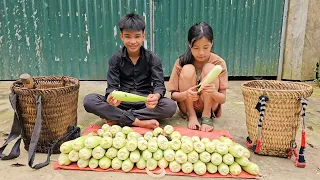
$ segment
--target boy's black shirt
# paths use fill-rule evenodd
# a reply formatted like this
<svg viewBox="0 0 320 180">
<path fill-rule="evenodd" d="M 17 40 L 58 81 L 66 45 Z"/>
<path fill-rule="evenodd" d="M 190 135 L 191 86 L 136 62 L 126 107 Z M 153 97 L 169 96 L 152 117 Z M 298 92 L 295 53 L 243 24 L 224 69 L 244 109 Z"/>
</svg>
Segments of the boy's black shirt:
<svg viewBox="0 0 320 180">
<path fill-rule="evenodd" d="M 152 52 L 146 49 L 142 46 L 140 49 L 140 56 L 135 66 L 128 55 L 126 47 L 124 47 L 120 50 L 113 54 L 109 61 L 109 67 L 107 75 L 107 82 L 108 86 L 106 90 L 106 97 L 114 90 L 119 90 L 127 92 L 137 92 L 145 94 L 152 94 L 159 93 L 162 98 L 165 94 L 166 89 L 165 89 L 162 65 L 159 57 Z"/>
</svg>

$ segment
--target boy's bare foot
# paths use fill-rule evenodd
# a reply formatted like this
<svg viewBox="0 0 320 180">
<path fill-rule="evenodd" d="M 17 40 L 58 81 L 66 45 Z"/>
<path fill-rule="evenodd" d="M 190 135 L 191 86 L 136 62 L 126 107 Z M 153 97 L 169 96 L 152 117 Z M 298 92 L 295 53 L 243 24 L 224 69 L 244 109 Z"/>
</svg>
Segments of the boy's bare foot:
<svg viewBox="0 0 320 180">
<path fill-rule="evenodd" d="M 132 124 L 132 125 L 144 128 L 152 129 L 156 129 L 154 128 L 159 127 L 159 123 L 158 121 L 154 119 L 148 120 L 140 120 L 136 118 L 136 119 Z"/>
<path fill-rule="evenodd" d="M 118 123 L 115 121 L 104 119 L 103 119 L 106 125 L 107 124 L 110 126 L 115 125 Z"/>
<path fill-rule="evenodd" d="M 188 127 L 189 129 L 198 130 L 202 127 L 201 126 L 198 120 L 196 115 L 189 115 L 188 118 L 189 123 L 188 121 Z"/>
</svg>

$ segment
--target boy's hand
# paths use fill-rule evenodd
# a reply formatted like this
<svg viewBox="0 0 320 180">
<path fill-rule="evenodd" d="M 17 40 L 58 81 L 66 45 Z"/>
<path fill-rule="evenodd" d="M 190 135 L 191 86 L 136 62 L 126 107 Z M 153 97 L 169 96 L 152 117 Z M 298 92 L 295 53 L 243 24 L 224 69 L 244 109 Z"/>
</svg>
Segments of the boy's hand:
<svg viewBox="0 0 320 180">
<path fill-rule="evenodd" d="M 197 101 L 199 99 L 199 95 L 197 93 L 197 86 L 194 86 L 188 89 L 189 90 L 184 91 L 186 95 L 187 99 L 194 101 Z"/>
<path fill-rule="evenodd" d="M 216 88 L 215 89 L 215 84 L 208 84 L 204 86 L 202 90 L 204 94 L 208 94 L 210 96 L 214 96 L 214 94 L 216 94 L 218 92 Z"/>
<path fill-rule="evenodd" d="M 160 98 L 161 97 L 160 94 L 149 94 L 147 97 L 146 103 L 146 107 L 151 109 L 156 107 L 158 103 L 158 101 Z"/>
<path fill-rule="evenodd" d="M 118 100 L 114 98 L 111 94 L 111 92 L 108 96 L 106 101 L 112 106 L 116 107 L 120 105 L 121 101 Z"/>
</svg>

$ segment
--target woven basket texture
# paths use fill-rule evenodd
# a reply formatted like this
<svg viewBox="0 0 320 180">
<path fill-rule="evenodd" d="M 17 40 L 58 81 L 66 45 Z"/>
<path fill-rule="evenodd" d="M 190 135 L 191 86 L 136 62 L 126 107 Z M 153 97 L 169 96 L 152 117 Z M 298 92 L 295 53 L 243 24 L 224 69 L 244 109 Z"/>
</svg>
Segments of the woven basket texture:
<svg viewBox="0 0 320 180">
<path fill-rule="evenodd" d="M 33 78 L 37 88 L 29 89 L 24 88 L 22 82 L 19 80 L 14 82 L 10 89 L 17 95 L 17 104 L 19 117 L 22 123 L 24 134 L 24 139 L 25 149 L 28 150 L 33 130 L 35 125 L 36 115 L 36 98 L 39 94 L 42 98 L 41 103 L 42 103 L 41 110 L 43 122 L 36 151 L 38 152 L 47 153 L 53 141 L 60 139 L 67 131 L 68 127 L 77 124 L 77 111 L 79 88 L 80 85 L 78 80 L 74 78 L 66 76 L 42 76 Z M 59 153 L 59 148 L 63 140 L 53 151 L 53 153 Z"/>
<path fill-rule="evenodd" d="M 297 131 L 301 122 L 301 115 L 302 105 L 296 98 L 306 98 L 312 95 L 313 90 L 311 86 L 304 83 L 269 80 L 255 80 L 243 83 L 241 86 L 245 106 L 246 124 L 249 137 L 254 143 L 257 141 L 258 131 L 258 121 L 260 116 L 259 111 L 255 108 L 261 95 L 267 96 L 269 99 L 266 103 L 266 109 L 264 119 L 262 123 L 261 140 L 262 144 L 259 153 L 263 155 L 286 157 L 288 149 L 291 147 L 291 141 L 295 140 Z"/>
</svg>

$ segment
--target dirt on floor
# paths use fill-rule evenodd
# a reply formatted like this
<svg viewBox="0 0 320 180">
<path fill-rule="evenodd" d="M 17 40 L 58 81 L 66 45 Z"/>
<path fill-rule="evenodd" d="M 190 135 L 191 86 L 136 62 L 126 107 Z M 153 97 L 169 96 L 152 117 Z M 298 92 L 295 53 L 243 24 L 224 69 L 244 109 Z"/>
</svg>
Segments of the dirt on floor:
<svg viewBox="0 0 320 180">
<path fill-rule="evenodd" d="M 300 179 L 307 180 L 320 179 L 320 154 L 319 150 L 320 144 L 320 88 L 313 83 L 314 91 L 309 100 L 306 115 L 306 126 L 307 142 L 305 156 L 307 163 L 306 168 L 299 168 L 295 167 L 293 159 L 289 159 L 283 158 L 257 155 L 252 153 L 251 160 L 259 165 L 261 172 L 261 179 L 271 180 Z M 75 179 L 79 180 L 90 179 L 118 179 L 143 180 L 152 178 L 145 174 L 126 173 L 104 172 L 78 171 L 74 170 L 53 170 L 53 164 L 59 156 L 55 154 L 51 156 L 51 164 L 39 170 L 34 170 L 28 167 L 27 161 L 28 157 L 27 151 L 21 146 L 21 156 L 13 160 L 0 161 L 0 179 L 10 180 L 29 179 Z M 215 119 L 215 129 L 223 129 L 228 130 L 237 142 L 245 146 L 246 137 L 248 136 L 246 122 L 245 108 L 240 87 L 243 81 L 230 81 L 227 91 L 227 101 L 223 106 L 223 114 L 221 118 Z M 78 124 L 85 129 L 91 124 L 103 125 L 103 121 L 98 117 L 85 111 L 82 104 L 85 96 L 90 93 L 95 93 L 104 94 L 106 86 L 106 82 L 85 81 L 81 81 L 78 106 Z M 2 81 L 0 85 L 0 145 L 2 145 L 11 129 L 13 118 L 13 111 L 9 102 L 8 97 L 10 90 L 11 81 Z M 187 121 L 181 118 L 178 111 L 173 117 L 160 121 L 161 127 L 167 124 L 175 126 L 180 126 L 187 127 Z M 167 175 L 161 179 L 171 180 L 188 179 L 199 179 L 202 177 L 171 176 Z M 46 154 L 37 154 L 35 162 L 43 162 L 46 158 Z M 301 129 L 298 129 L 296 141 L 300 144 L 300 139 Z M 17 163 L 24 165 L 22 166 L 12 166 Z M 12 148 L 12 144 L 9 144 L 8 149 Z M 8 153 L 7 149 L 4 153 Z"/>
</svg>

